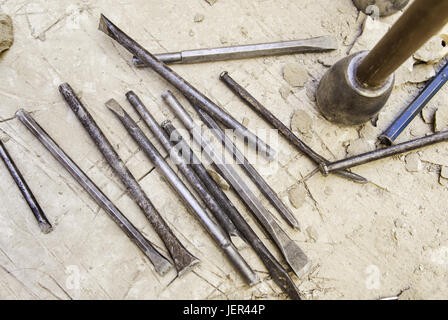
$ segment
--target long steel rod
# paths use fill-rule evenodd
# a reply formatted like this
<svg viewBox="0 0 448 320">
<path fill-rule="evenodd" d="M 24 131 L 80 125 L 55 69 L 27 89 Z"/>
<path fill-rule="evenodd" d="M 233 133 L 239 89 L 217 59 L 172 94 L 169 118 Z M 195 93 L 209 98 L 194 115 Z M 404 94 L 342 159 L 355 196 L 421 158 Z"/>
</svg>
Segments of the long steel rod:
<svg viewBox="0 0 448 320">
<path fill-rule="evenodd" d="M 215 121 L 206 113 L 195 105 L 192 104 L 202 120 L 211 130 L 217 139 L 220 140 L 224 147 L 234 156 L 236 161 L 243 169 L 261 192 L 277 210 L 287 223 L 289 223 L 293 228 L 300 229 L 299 223 L 293 214 L 280 199 L 275 192 L 236 146 L 227 136 Z"/>
<path fill-rule="evenodd" d="M 300 151 L 307 156 L 317 164 L 324 163 L 331 163 L 326 159 L 318 154 L 301 140 L 286 126 L 244 88 L 239 84 L 225 71 L 221 73 L 220 78 L 224 83 L 254 111 L 273 127 L 278 130 L 283 136 L 285 138 Z M 365 183 L 369 182 L 365 178 L 346 170 L 336 171 L 333 173 L 344 178 L 352 180 L 359 183 Z"/>
<path fill-rule="evenodd" d="M 210 175 L 204 166 L 188 145 L 185 142 L 170 121 L 166 121 L 161 125 L 170 138 L 172 147 L 181 151 L 185 162 L 189 163 L 190 166 L 207 186 L 210 192 L 219 202 L 226 211 L 236 226 L 240 230 L 259 257 L 269 272 L 274 282 L 292 299 L 300 300 L 300 292 L 287 272 L 266 247 L 254 231 L 234 206 L 230 200 L 225 194 L 220 187 Z"/>
<path fill-rule="evenodd" d="M 315 38 L 267 43 L 244 45 L 213 48 L 189 50 L 154 55 L 161 61 L 168 64 L 176 64 L 198 63 L 216 61 L 221 61 L 235 59 L 242 59 L 269 56 L 317 52 L 324 52 L 338 49 L 338 45 L 334 37 L 330 36 L 315 37 Z M 137 57 L 133 57 L 133 63 L 135 67 L 146 67 L 146 64 Z"/>
<path fill-rule="evenodd" d="M 367 87 L 378 87 L 384 84 L 391 74 L 399 67 L 426 42 L 448 23 L 448 0 L 415 0 L 392 27 L 388 32 L 362 61 L 357 69 L 357 81 Z"/>
<path fill-rule="evenodd" d="M 198 194 L 219 223 L 227 232 L 230 236 L 234 244 L 240 244 L 244 243 L 244 239 L 224 210 L 220 206 L 208 191 L 206 186 L 204 186 L 199 177 L 195 174 L 193 170 L 184 163 L 178 154 L 173 153 L 171 156 L 172 161 L 176 164 L 181 172 Z M 161 144 L 164 149 L 170 154 L 172 146 L 169 138 L 151 114 L 138 96 L 133 91 L 129 91 L 126 95 L 129 102 L 140 115 L 153 134 Z"/>
<path fill-rule="evenodd" d="M 106 160 L 126 187 L 130 195 L 140 208 L 164 243 L 172 258 L 179 276 L 181 276 L 193 268 L 199 261 L 196 257 L 191 254 L 182 244 L 162 217 L 153 205 L 150 200 L 137 181 L 126 166 L 90 114 L 78 98 L 71 87 L 67 84 L 62 84 L 59 89 L 65 100 L 77 117 L 103 155 Z"/>
<path fill-rule="evenodd" d="M 294 272 L 300 277 L 305 272 L 309 266 L 309 261 L 306 255 L 300 248 L 277 223 L 270 213 L 261 203 L 231 165 L 224 163 L 222 155 L 215 151 L 213 146 L 207 136 L 202 134 L 201 129 L 193 120 L 188 113 L 169 90 L 163 96 L 164 100 L 191 133 L 195 141 L 204 148 L 204 151 L 213 162 L 224 177 L 231 185 L 257 219 L 267 233 L 275 243 Z"/>
<path fill-rule="evenodd" d="M 418 96 L 414 100 L 397 118 L 379 137 L 381 143 L 391 146 L 398 137 L 439 91 L 444 86 L 448 80 L 448 61 L 443 68 L 439 72 L 426 86 Z"/>
<path fill-rule="evenodd" d="M 16 112 L 17 117 L 25 126 L 42 144 L 53 156 L 73 177 L 95 201 L 111 218 L 145 255 L 150 260 L 158 274 L 163 275 L 167 273 L 172 268 L 172 264 L 157 250 L 153 246 L 123 214 L 96 185 L 58 145 L 54 141 L 27 112 L 21 109 Z"/>
<path fill-rule="evenodd" d="M 275 158 L 276 151 L 265 143 L 235 119 L 176 73 L 165 64 L 159 60 L 135 41 L 127 35 L 103 15 L 101 15 L 99 29 L 115 40 L 130 52 L 142 60 L 151 68 L 172 85 L 199 105 L 203 109 L 219 121 L 228 127 L 236 130 L 236 134 L 245 140 L 249 145 L 257 150 L 262 155 L 269 159 Z"/>
<path fill-rule="evenodd" d="M 47 234 L 51 232 L 53 228 L 32 192 L 26 181 L 12 159 L 3 143 L 0 138 L 0 156 L 5 164 L 11 176 L 15 182 L 27 203 L 33 214 L 35 218 L 42 233 Z"/>
<path fill-rule="evenodd" d="M 323 174 L 327 174 L 331 171 L 349 168 L 357 166 L 381 159 L 404 153 L 441 142 L 448 141 L 448 131 L 444 131 L 439 133 L 417 139 L 382 149 L 366 153 L 328 164 L 321 164 L 321 170 Z"/>
<path fill-rule="evenodd" d="M 224 230 L 216 223 L 211 219 L 209 215 L 199 202 L 173 170 L 135 122 L 119 104 L 114 100 L 110 100 L 105 104 L 120 121 L 132 137 L 142 149 L 151 162 L 155 165 L 159 172 L 166 179 L 173 189 L 190 209 L 195 213 L 199 220 L 212 237 L 216 243 L 223 251 L 236 269 L 244 279 L 248 285 L 252 286 L 256 284 L 260 281 L 256 273 L 251 268 L 237 250 Z"/>
</svg>

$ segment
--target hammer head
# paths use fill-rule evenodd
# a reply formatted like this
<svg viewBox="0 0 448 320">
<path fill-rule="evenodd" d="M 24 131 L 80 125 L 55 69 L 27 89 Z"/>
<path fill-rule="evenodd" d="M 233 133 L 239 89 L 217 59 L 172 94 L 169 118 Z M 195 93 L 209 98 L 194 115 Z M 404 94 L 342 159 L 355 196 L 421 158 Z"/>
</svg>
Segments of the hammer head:
<svg viewBox="0 0 448 320">
<path fill-rule="evenodd" d="M 394 81 L 393 74 L 381 87 L 375 88 L 367 88 L 359 83 L 356 77 L 356 73 L 357 67 L 365 56 L 367 55 L 368 51 L 363 51 L 344 58 L 338 62 L 329 69 L 322 79 L 317 90 L 316 98 L 319 109 L 326 119 L 337 124 L 345 126 L 358 125 L 365 123 L 374 118 L 385 104 L 390 96 L 392 92 Z"/>
</svg>

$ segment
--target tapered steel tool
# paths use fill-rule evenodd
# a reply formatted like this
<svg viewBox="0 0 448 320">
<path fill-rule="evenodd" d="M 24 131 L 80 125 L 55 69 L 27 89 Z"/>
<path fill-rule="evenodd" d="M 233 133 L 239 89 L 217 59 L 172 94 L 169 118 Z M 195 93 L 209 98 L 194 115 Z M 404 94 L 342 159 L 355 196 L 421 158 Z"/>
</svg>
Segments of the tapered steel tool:
<svg viewBox="0 0 448 320">
<path fill-rule="evenodd" d="M 126 187 L 130 195 L 138 205 L 162 240 L 170 254 L 179 276 L 183 275 L 200 261 L 195 257 L 185 248 L 153 205 L 144 191 L 119 156 L 87 110 L 78 98 L 71 87 L 67 84 L 62 84 L 59 89 L 65 100 L 78 118 L 101 152 L 106 160 Z"/>
<path fill-rule="evenodd" d="M 231 184 L 234 189 L 254 215 L 267 233 L 275 243 L 294 272 L 299 276 L 306 272 L 310 264 L 306 255 L 278 224 L 272 216 L 261 203 L 231 165 L 225 163 L 224 158 L 220 153 L 216 152 L 208 137 L 201 132 L 201 128 L 196 124 L 188 113 L 170 91 L 163 94 L 164 100 L 191 133 L 195 141 L 204 148 L 204 151 L 213 162 L 226 180 Z"/>
<path fill-rule="evenodd" d="M 394 85 L 394 72 L 424 44 L 448 23 L 448 0 L 414 0 L 381 40 L 376 45 L 371 51 L 365 51 L 353 54 L 340 60 L 324 75 L 317 89 L 316 98 L 317 104 L 322 114 L 330 121 L 346 126 L 362 124 L 374 118 L 386 103 L 391 95 Z"/>
<path fill-rule="evenodd" d="M 132 137 L 142 149 L 146 155 L 168 182 L 174 190 L 181 198 L 184 202 L 197 216 L 205 228 L 213 238 L 217 245 L 222 249 L 233 265 L 240 273 L 248 285 L 252 286 L 258 283 L 259 279 L 257 275 L 251 268 L 239 253 L 224 230 L 216 223 L 211 219 L 209 215 L 191 192 L 168 164 L 162 156 L 135 122 L 118 103 L 114 99 L 107 101 L 106 105 L 120 121 Z M 171 156 L 175 155 L 174 152 Z"/>
<path fill-rule="evenodd" d="M 269 159 L 275 158 L 276 151 L 265 143 L 230 115 L 195 88 L 162 62 L 127 35 L 103 15 L 101 15 L 99 29 L 115 40 L 130 52 L 136 56 L 167 81 L 192 100 L 196 102 L 199 106 L 227 127 L 235 129 L 237 135 L 245 140 L 250 146 L 254 148 L 262 155 Z"/>
<path fill-rule="evenodd" d="M 216 61 L 221 61 L 235 59 L 242 59 L 269 56 L 302 53 L 323 52 L 335 50 L 339 47 L 335 38 L 331 36 L 323 36 L 307 39 L 257 44 L 234 46 L 193 50 L 187 50 L 179 52 L 175 52 L 155 55 L 159 60 L 167 64 L 176 64 L 198 63 Z M 137 57 L 134 56 L 133 63 L 136 67 L 146 67 L 146 64 Z"/>
<path fill-rule="evenodd" d="M 384 133 L 379 136 L 381 143 L 391 146 L 398 137 L 406 128 L 439 91 L 445 84 L 448 80 L 448 63 L 443 67 L 439 72 L 426 86 L 423 90 L 417 97 L 400 115 L 389 127 Z"/>
<path fill-rule="evenodd" d="M 216 198 L 240 231 L 257 254 L 269 272 L 274 282 L 292 299 L 300 300 L 300 293 L 287 272 L 266 247 L 251 227 L 245 220 L 212 177 L 209 174 L 199 159 L 185 142 L 170 121 L 166 121 L 161 124 L 163 128 L 170 138 L 172 146 L 181 151 L 184 159 L 202 180 L 212 195 Z"/>
<path fill-rule="evenodd" d="M 204 186 L 199 177 L 195 174 L 193 170 L 184 163 L 178 154 L 174 153 L 170 154 L 172 146 L 169 138 L 157 122 L 137 95 L 132 90 L 126 94 L 127 99 L 140 115 L 146 124 L 161 144 L 164 149 L 171 155 L 171 160 L 177 165 L 179 169 L 207 206 L 221 226 L 225 229 L 232 239 L 232 242 L 238 246 L 244 242 L 243 238 L 231 220 L 209 192 L 208 191 L 206 186 Z"/>
<path fill-rule="evenodd" d="M 152 245 L 106 196 L 95 184 L 77 165 L 53 140 L 28 113 L 21 109 L 16 112 L 17 117 L 25 126 L 42 144 L 53 156 L 73 177 L 95 201 L 111 218 L 122 230 L 139 248 L 151 262 L 158 274 L 163 275 L 167 273 L 172 268 L 172 264 L 161 254 L 155 249 Z"/>
<path fill-rule="evenodd" d="M 293 145 L 317 164 L 324 163 L 329 163 L 329 161 L 318 154 L 301 140 L 285 125 L 277 118 L 245 89 L 239 84 L 225 71 L 221 73 L 220 78 L 223 82 L 253 110 L 267 121 L 270 125 L 276 129 Z M 344 178 L 352 180 L 359 183 L 365 183 L 369 182 L 365 178 L 346 170 L 342 171 L 336 171 L 333 173 Z"/>
<path fill-rule="evenodd" d="M 11 176 L 15 182 L 27 203 L 33 214 L 42 232 L 46 234 L 50 233 L 53 229 L 51 225 L 32 192 L 21 173 L 17 167 L 12 159 L 3 143 L 0 138 L 0 156 L 5 164 Z"/>
<path fill-rule="evenodd" d="M 287 223 L 294 228 L 300 229 L 299 223 L 290 210 L 288 209 L 275 192 L 247 159 L 243 154 L 212 118 L 205 112 L 193 104 L 193 106 L 202 120 L 211 130 L 211 131 L 215 136 L 234 157 L 236 161 L 243 169 L 261 192 L 277 210 Z"/>
<path fill-rule="evenodd" d="M 411 151 L 420 148 L 434 144 L 446 141 L 448 140 L 448 131 L 438 133 L 410 141 L 382 149 L 366 153 L 328 164 L 322 164 L 320 168 L 323 174 L 327 175 L 330 172 L 357 166 L 381 159 Z"/>
</svg>

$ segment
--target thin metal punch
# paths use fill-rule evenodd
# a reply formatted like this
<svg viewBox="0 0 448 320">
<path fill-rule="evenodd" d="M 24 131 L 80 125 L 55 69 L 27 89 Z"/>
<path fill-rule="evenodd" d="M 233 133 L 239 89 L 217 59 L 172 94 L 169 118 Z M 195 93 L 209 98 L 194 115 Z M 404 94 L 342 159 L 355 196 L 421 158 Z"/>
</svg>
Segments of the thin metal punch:
<svg viewBox="0 0 448 320">
<path fill-rule="evenodd" d="M 413 140 L 382 149 L 370 152 L 327 164 L 322 164 L 320 168 L 322 173 L 326 175 L 332 171 L 350 168 L 388 157 L 415 150 L 420 148 L 438 143 L 448 141 L 448 131 L 442 132 Z"/>
<path fill-rule="evenodd" d="M 326 163 L 331 163 L 329 161 L 318 154 L 301 140 L 265 107 L 257 100 L 245 89 L 240 85 L 225 71 L 220 74 L 220 79 L 238 96 L 252 109 L 261 116 L 272 126 L 276 129 L 293 145 L 317 164 Z M 334 174 L 359 183 L 368 183 L 367 179 L 349 171 L 343 171 L 339 170 L 334 172 Z"/>
</svg>

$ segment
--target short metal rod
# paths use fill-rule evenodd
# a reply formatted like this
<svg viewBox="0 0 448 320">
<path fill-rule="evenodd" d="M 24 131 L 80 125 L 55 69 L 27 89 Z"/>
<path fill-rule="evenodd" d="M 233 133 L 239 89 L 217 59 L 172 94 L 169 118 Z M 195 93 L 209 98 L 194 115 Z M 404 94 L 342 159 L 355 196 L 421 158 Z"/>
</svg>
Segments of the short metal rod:
<svg viewBox="0 0 448 320">
<path fill-rule="evenodd" d="M 196 265 L 198 264 L 199 260 L 187 250 L 179 240 L 154 206 L 135 178 L 126 166 L 108 140 L 88 111 L 81 102 L 71 87 L 66 83 L 59 87 L 60 92 L 69 106 L 75 114 L 109 164 L 125 186 L 130 195 L 140 208 L 159 236 L 164 243 L 173 261 L 179 276 L 181 276 L 192 269 Z"/>
<path fill-rule="evenodd" d="M 19 109 L 16 114 L 17 117 L 25 126 L 41 143 L 52 155 L 72 176 L 96 202 L 111 218 L 129 238 L 142 252 L 150 261 L 158 274 L 163 276 L 172 268 L 172 264 L 156 249 L 153 246 L 147 238 L 141 234 L 138 230 L 95 184 L 79 167 L 56 143 L 26 111 Z"/>
<path fill-rule="evenodd" d="M 241 59 L 270 56 L 279 55 L 304 53 L 319 52 L 323 52 L 335 50 L 339 47 L 335 38 L 331 36 L 323 36 L 307 39 L 256 44 L 211 48 L 191 50 L 161 54 L 154 55 L 161 61 L 168 64 L 173 63 L 183 64 L 192 63 L 198 63 L 216 61 L 222 61 L 234 59 Z M 136 67 L 146 67 L 145 63 L 137 57 L 134 56 L 133 63 Z"/>
<path fill-rule="evenodd" d="M 356 74 L 358 82 L 367 87 L 376 88 L 382 86 L 392 73 L 397 69 L 413 54 L 441 29 L 448 23 L 448 0 L 415 0 L 380 41 L 363 60 L 358 67 Z"/>
<path fill-rule="evenodd" d="M 236 269 L 242 276 L 248 285 L 252 286 L 256 284 L 260 281 L 256 273 L 251 268 L 240 254 L 223 229 L 211 219 L 209 215 L 191 192 L 173 170 L 135 122 L 127 113 L 116 101 L 112 99 L 105 104 L 120 121 L 134 140 L 136 141 L 150 161 L 155 165 L 159 172 L 168 182 L 173 189 L 197 217 L 204 227 L 212 237 L 216 243 L 223 251 Z"/>
<path fill-rule="evenodd" d="M 0 156 L 5 164 L 11 176 L 15 182 L 27 203 L 33 214 L 37 222 L 42 233 L 47 234 L 51 232 L 53 228 L 32 192 L 26 181 L 12 159 L 3 143 L 0 138 Z"/>
<path fill-rule="evenodd" d="M 324 163 L 331 163 L 326 159 L 318 154 L 301 140 L 269 110 L 264 106 L 244 88 L 239 84 L 229 75 L 227 71 L 221 72 L 220 78 L 226 85 L 230 89 L 239 97 L 255 112 L 259 115 L 274 128 L 278 130 L 291 144 L 317 164 Z M 365 183 L 369 182 L 365 178 L 346 170 L 342 171 L 335 171 L 334 174 L 347 179 L 360 183 Z"/>
<path fill-rule="evenodd" d="M 202 108 L 216 119 L 228 127 L 236 130 L 236 134 L 247 142 L 249 146 L 255 149 L 262 155 L 268 159 L 273 159 L 277 152 L 260 139 L 253 133 L 213 102 L 184 79 L 127 35 L 103 15 L 101 15 L 99 29 L 115 40 L 130 52 L 139 58 L 163 78 L 185 95 L 195 102 Z"/>
<path fill-rule="evenodd" d="M 299 277 L 309 269 L 310 262 L 303 251 L 288 235 L 279 225 L 268 210 L 261 203 L 244 181 L 230 164 L 225 163 L 224 159 L 221 153 L 216 151 L 209 138 L 202 132 L 200 127 L 196 124 L 188 113 L 170 91 L 163 94 L 164 100 L 184 125 L 186 129 L 190 131 L 196 143 L 202 147 L 207 155 L 213 162 L 218 170 L 234 189 L 242 200 L 251 211 L 265 231 L 271 238 L 277 246 L 294 272 Z"/>
<path fill-rule="evenodd" d="M 420 138 L 400 144 L 374 151 L 366 153 L 328 164 L 321 165 L 321 170 L 324 175 L 335 170 L 345 169 L 357 166 L 381 159 L 404 153 L 448 140 L 448 130 L 443 132 Z"/>
<path fill-rule="evenodd" d="M 394 142 L 413 120 L 423 109 L 439 91 L 445 84 L 448 80 L 448 63 L 443 67 L 440 71 L 426 86 L 422 91 L 414 100 L 379 137 L 380 142 L 387 145 L 392 145 Z"/>
<path fill-rule="evenodd" d="M 171 159 L 177 166 L 189 183 L 196 191 L 218 222 L 227 232 L 231 238 L 233 243 L 238 245 L 244 243 L 244 239 L 231 220 L 226 213 L 216 201 L 214 197 L 208 192 L 207 188 L 193 170 L 184 162 L 179 154 L 172 152 L 173 147 L 169 138 L 165 132 L 158 123 L 141 100 L 133 91 L 129 91 L 126 96 L 129 102 L 140 115 L 153 134 L 161 144 L 165 151 L 170 155 Z"/>
<path fill-rule="evenodd" d="M 293 214 L 280 199 L 275 192 L 244 155 L 219 126 L 209 115 L 195 105 L 193 106 L 203 122 L 210 128 L 213 134 L 234 157 L 236 161 L 243 169 L 247 174 L 247 175 L 257 187 L 260 191 L 280 214 L 287 223 L 292 227 L 300 230 L 300 226 L 299 223 Z"/>
<path fill-rule="evenodd" d="M 226 211 L 233 222 L 247 240 L 250 245 L 257 254 L 265 266 L 275 283 L 292 299 L 300 300 L 300 292 L 287 272 L 266 247 L 255 232 L 245 220 L 222 190 L 221 188 L 210 175 L 200 160 L 186 143 L 180 134 L 172 124 L 171 121 L 166 121 L 161 125 L 170 138 L 172 146 L 181 151 L 185 161 L 189 163 L 189 165 L 197 174 L 208 188 L 210 192 L 219 202 Z"/>
</svg>

